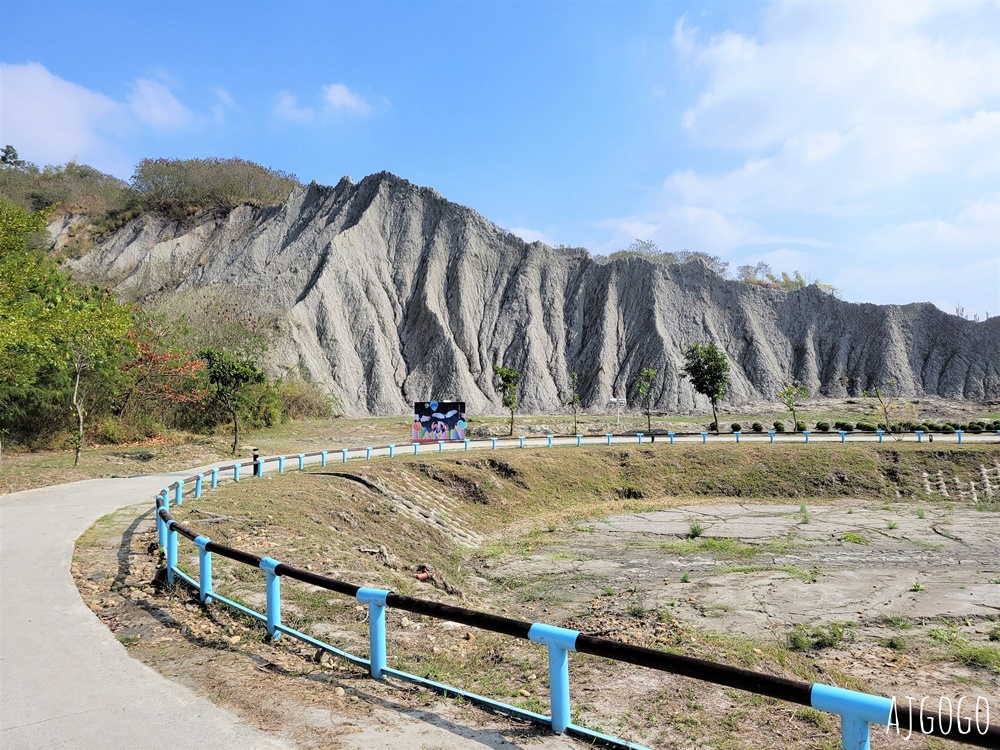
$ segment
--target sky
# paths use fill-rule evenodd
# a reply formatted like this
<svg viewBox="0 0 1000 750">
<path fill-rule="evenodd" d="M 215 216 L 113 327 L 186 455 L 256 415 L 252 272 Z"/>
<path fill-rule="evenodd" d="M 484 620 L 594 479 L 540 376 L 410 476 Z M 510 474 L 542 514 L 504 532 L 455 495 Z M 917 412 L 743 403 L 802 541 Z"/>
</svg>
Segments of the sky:
<svg viewBox="0 0 1000 750">
<path fill-rule="evenodd" d="M 903 304 L 927 301 L 970 318 L 1000 315 L 1000 0 L 910 0 L 730 2 L 378 2 L 203 0 L 145 2 L 0 0 L 0 140 L 39 166 L 77 161 L 128 180 L 142 158 L 239 157 L 327 185 L 385 170 L 437 191 L 526 239 L 608 253 L 650 239 L 663 251 L 693 250 L 717 255 L 736 267 L 759 262 L 835 286 L 847 301 Z"/>
</svg>

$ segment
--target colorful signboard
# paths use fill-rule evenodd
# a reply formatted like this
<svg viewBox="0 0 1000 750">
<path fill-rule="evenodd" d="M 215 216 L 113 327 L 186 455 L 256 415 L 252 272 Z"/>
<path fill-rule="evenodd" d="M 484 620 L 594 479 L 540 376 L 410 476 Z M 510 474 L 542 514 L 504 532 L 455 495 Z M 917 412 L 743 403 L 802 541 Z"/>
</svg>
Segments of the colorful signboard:
<svg viewBox="0 0 1000 750">
<path fill-rule="evenodd" d="M 461 441 L 465 439 L 466 427 L 465 402 L 447 402 L 429 401 L 414 403 L 414 415 L 412 429 L 412 441 L 418 443 L 444 441 Z"/>
</svg>

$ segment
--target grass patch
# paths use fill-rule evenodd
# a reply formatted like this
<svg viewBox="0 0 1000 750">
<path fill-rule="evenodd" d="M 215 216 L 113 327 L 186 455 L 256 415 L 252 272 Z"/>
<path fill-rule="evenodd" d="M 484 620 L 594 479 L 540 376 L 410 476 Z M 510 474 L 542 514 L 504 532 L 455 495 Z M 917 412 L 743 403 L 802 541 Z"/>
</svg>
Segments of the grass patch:
<svg viewBox="0 0 1000 750">
<path fill-rule="evenodd" d="M 852 638 L 851 629 L 856 623 L 835 621 L 830 623 L 809 628 L 803 625 L 796 626 L 786 634 L 785 640 L 787 648 L 792 651 L 806 651 L 837 647 L 843 642 Z"/>
<path fill-rule="evenodd" d="M 842 535 L 842 541 L 860 545 L 870 545 L 871 542 L 866 538 L 859 534 L 851 532 L 847 532 Z"/>
<path fill-rule="evenodd" d="M 721 559 L 740 559 L 749 560 L 761 554 L 783 555 L 788 554 L 796 548 L 796 544 L 788 540 L 776 541 L 770 541 L 759 544 L 749 544 L 733 538 L 725 537 L 701 537 L 661 543 L 659 548 L 666 553 L 681 556 L 700 554 L 710 554 Z"/>
</svg>

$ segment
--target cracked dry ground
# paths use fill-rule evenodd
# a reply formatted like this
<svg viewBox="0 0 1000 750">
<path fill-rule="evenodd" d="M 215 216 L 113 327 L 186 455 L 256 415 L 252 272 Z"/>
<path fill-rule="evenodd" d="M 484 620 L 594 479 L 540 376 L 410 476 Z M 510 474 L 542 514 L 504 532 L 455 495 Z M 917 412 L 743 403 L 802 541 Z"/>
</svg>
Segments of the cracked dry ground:
<svg viewBox="0 0 1000 750">
<path fill-rule="evenodd" d="M 229 515 L 224 494 L 186 506 L 191 518 L 224 519 L 204 526 L 215 537 L 222 527 L 237 526 L 229 540 L 259 554 L 271 553 L 340 579 L 375 585 L 532 621 L 540 620 L 641 645 L 661 648 L 779 675 L 896 696 L 984 695 L 1000 707 L 998 668 L 976 657 L 993 646 L 1000 606 L 999 514 L 983 505 L 957 501 L 873 503 L 847 500 L 826 504 L 659 503 L 661 510 L 547 524 L 519 554 L 477 552 L 461 513 L 431 482 L 406 489 L 389 475 L 376 481 L 329 477 L 338 487 L 328 508 L 316 508 L 314 522 L 342 532 L 357 526 L 351 551 L 362 562 L 346 565 L 334 547 L 312 551 L 265 518 L 242 519 Z M 234 710 L 250 723 L 286 737 L 301 747 L 470 748 L 570 748 L 580 743 L 402 683 L 373 681 L 358 670 L 287 637 L 267 644 L 262 627 L 217 604 L 203 607 L 186 587 L 163 585 L 151 517 L 142 510 L 123 511 L 97 524 L 79 543 L 73 569 L 85 600 L 136 657 Z M 839 722 L 821 713 L 699 682 L 573 654 L 570 672 L 575 721 L 656 748 L 839 748 Z M 544 713 L 548 712 L 545 652 L 528 643 L 389 611 L 389 665 Z M 331 593 L 295 584 L 283 588 L 285 621 L 359 656 L 367 654 L 365 609 Z M 262 573 L 243 576 L 217 559 L 220 583 L 259 609 L 263 603 Z M 427 546 L 455 547 L 462 590 L 449 582 L 457 574 L 417 562 Z M 398 545 L 374 545 L 362 525 L 370 518 L 410 529 Z M 915 737 L 909 742 L 875 730 L 871 747 L 943 747 L 949 744 Z M 824 648 L 804 651 L 787 648 L 789 634 L 802 634 L 806 645 L 817 632 L 841 634 Z M 193 552 L 181 560 L 194 571 Z M 416 580 L 417 572 L 430 571 L 426 582 Z"/>
</svg>

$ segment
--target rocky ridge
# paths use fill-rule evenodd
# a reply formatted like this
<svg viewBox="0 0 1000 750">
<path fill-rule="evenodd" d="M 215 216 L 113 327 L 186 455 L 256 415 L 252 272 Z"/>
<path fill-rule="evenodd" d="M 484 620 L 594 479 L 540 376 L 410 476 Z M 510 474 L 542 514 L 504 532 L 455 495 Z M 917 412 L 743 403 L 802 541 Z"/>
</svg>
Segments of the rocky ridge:
<svg viewBox="0 0 1000 750">
<path fill-rule="evenodd" d="M 337 396 L 347 414 L 405 414 L 416 399 L 465 400 L 471 412 L 500 413 L 500 399 L 492 384 L 492 366 L 498 362 L 522 371 L 521 404 L 526 411 L 552 411 L 566 402 L 571 372 L 579 372 L 583 407 L 603 409 L 612 396 L 634 397 L 632 382 L 644 366 L 659 370 L 653 408 L 678 412 L 706 406 L 679 374 L 684 344 L 697 341 L 718 343 L 727 353 L 732 364 L 730 401 L 769 399 L 792 380 L 806 384 L 818 395 L 845 397 L 894 380 L 897 395 L 1000 400 L 1000 317 L 977 323 L 942 312 L 929 303 L 884 306 L 843 302 L 813 286 L 792 293 L 722 279 L 698 262 L 667 265 L 636 256 L 608 261 L 580 249 L 552 248 L 540 243 L 526 243 L 468 208 L 447 201 L 436 192 L 384 172 L 355 183 L 345 177 L 334 188 L 313 184 L 294 190 L 283 205 L 266 208 L 245 206 L 183 224 L 151 213 L 134 220 L 73 264 L 75 273 L 140 299 L 192 289 L 213 288 L 279 312 L 279 334 L 269 353 L 277 371 L 300 367 Z"/>
</svg>

